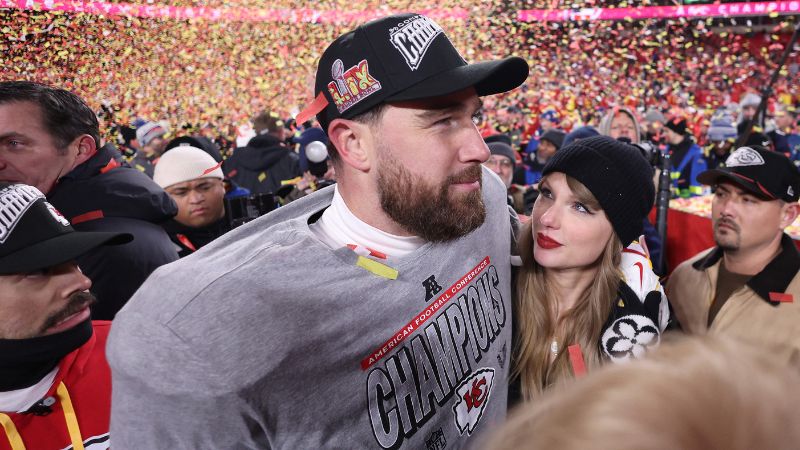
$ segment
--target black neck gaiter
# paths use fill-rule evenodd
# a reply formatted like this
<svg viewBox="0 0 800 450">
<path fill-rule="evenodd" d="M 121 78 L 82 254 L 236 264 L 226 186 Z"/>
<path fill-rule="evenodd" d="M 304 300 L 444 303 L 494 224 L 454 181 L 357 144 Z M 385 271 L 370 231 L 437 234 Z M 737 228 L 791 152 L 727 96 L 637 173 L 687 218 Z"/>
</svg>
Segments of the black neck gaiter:
<svg viewBox="0 0 800 450">
<path fill-rule="evenodd" d="M 25 339 L 0 339 L 0 392 L 16 390 L 32 386 L 41 380 L 60 362 L 62 358 L 88 341 L 93 331 L 90 318 L 82 323 L 68 330 L 55 334 Z"/>
</svg>

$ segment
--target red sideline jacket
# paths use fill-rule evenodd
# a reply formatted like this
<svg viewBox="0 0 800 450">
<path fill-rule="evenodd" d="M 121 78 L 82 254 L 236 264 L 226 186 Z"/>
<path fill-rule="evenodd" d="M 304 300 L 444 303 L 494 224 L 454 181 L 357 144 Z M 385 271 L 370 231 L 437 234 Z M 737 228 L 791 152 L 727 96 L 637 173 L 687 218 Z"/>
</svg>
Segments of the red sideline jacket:
<svg viewBox="0 0 800 450">
<path fill-rule="evenodd" d="M 51 397 L 55 401 L 50 407 L 53 411 L 41 416 L 8 412 L 0 414 L 0 450 L 43 450 L 80 449 L 93 450 L 108 449 L 110 444 L 109 437 L 110 406 L 111 400 L 111 375 L 105 356 L 106 341 L 111 325 L 110 321 L 94 321 L 93 326 L 94 333 L 86 343 L 62 359 L 53 384 L 45 398 Z"/>
</svg>

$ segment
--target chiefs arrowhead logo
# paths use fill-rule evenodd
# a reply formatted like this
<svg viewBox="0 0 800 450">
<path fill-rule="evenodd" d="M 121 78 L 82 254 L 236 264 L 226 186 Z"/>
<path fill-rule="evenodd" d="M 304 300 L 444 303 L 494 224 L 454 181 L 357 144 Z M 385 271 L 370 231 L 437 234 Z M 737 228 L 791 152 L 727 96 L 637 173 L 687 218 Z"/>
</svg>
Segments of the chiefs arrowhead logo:
<svg viewBox="0 0 800 450">
<path fill-rule="evenodd" d="M 471 377 L 464 380 L 456 390 L 456 394 L 459 400 L 456 403 L 453 408 L 457 428 L 462 436 L 466 430 L 471 436 L 481 418 L 488 403 L 493 385 L 493 380 L 495 371 L 491 368 L 484 368 L 475 372 Z"/>
<path fill-rule="evenodd" d="M 749 147 L 741 147 L 736 150 L 726 159 L 725 164 L 726 167 L 734 167 L 751 166 L 764 165 L 765 162 L 762 156 L 755 150 Z"/>
<path fill-rule="evenodd" d="M 71 225 L 70 223 L 54 206 L 47 202 L 45 202 L 46 207 L 55 220 L 61 224 L 66 227 Z"/>
</svg>

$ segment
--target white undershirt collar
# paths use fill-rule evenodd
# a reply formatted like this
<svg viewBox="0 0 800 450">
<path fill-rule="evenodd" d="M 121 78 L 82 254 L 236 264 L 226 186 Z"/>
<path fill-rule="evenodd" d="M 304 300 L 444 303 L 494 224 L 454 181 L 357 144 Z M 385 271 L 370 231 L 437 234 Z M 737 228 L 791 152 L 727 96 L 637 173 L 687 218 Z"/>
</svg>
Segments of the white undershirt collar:
<svg viewBox="0 0 800 450">
<path fill-rule="evenodd" d="M 387 233 L 366 223 L 354 215 L 347 206 L 336 185 L 335 186 L 333 199 L 330 207 L 326 209 L 318 221 L 311 225 L 311 230 L 327 245 L 334 249 L 349 245 L 356 245 L 385 254 L 391 258 L 400 258 L 416 250 L 425 244 L 424 239 L 416 236 L 405 237 Z"/>
<path fill-rule="evenodd" d="M 21 412 L 26 411 L 45 396 L 52 386 L 58 370 L 58 365 L 41 380 L 32 386 L 25 388 L 12 391 L 0 392 L 0 411 L 5 412 Z"/>
</svg>

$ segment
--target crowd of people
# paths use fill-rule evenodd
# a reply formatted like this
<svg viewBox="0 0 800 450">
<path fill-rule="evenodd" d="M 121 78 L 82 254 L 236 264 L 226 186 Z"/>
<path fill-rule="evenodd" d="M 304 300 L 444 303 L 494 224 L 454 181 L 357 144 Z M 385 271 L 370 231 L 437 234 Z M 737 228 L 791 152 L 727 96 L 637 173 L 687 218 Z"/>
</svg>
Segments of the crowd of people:
<svg viewBox="0 0 800 450">
<path fill-rule="evenodd" d="M 70 42 L 77 28 L 92 22 L 83 45 L 117 46 L 133 64 L 124 85 L 116 66 L 90 71 L 85 55 L 62 54 L 66 64 L 36 67 L 37 55 L 19 61 L 30 81 L 0 81 L 0 431 L 0 448 L 391 448 L 558 447 L 667 448 L 793 448 L 799 418 L 791 385 L 797 380 L 800 250 L 784 231 L 800 214 L 793 56 L 766 109 L 769 127 L 752 126 L 763 100 L 753 88 L 767 78 L 780 43 L 756 46 L 752 36 L 726 39 L 699 22 L 681 34 L 679 23 L 621 23 L 589 30 L 562 24 L 513 25 L 507 15 L 435 20 L 416 13 L 390 14 L 365 24 L 290 24 L 277 30 L 250 23 L 227 35 L 213 22 L 181 28 L 160 20 L 117 19 L 38 13 L 29 19 L 50 25 L 21 33 L 3 49 L 16 58 L 23 44 L 45 48 Z M 654 263 L 662 243 L 650 220 L 660 168 L 674 198 L 711 194 L 714 246 L 670 271 Z M 708 416 L 708 424 L 683 420 L 719 404 L 725 412 L 774 410 L 762 420 L 736 414 Z M 100 23 L 129 28 L 139 47 L 101 38 Z M 247 46 L 236 37 L 258 30 L 274 47 Z M 199 45 L 169 52 L 166 42 L 185 32 Z M 303 49 L 288 41 L 276 54 L 274 45 L 291 32 L 306 32 Z M 598 420 L 614 408 L 632 409 L 632 402 L 646 405 L 613 421 Z M 562 417 L 576 433 L 555 433 L 554 417 Z M 723 428 L 750 429 L 732 444 Z M 206 41 L 236 49 L 220 57 Z M 226 69 L 239 84 L 215 84 Z M 695 395 L 699 386 L 716 387 L 713 395 Z M 673 384 L 696 381 L 681 396 Z M 87 76 L 61 79 L 72 68 Z M 742 368 L 768 370 L 763 379 Z M 304 76 L 286 76 L 302 66 Z"/>
<path fill-rule="evenodd" d="M 234 138 L 237 127 L 247 124 L 256 111 L 273 110 L 284 120 L 294 116 L 307 101 L 313 82 L 313 69 L 325 44 L 350 27 L 350 23 L 262 23 L 201 20 L 182 21 L 128 17 L 107 17 L 52 11 L 8 10 L 0 12 L 0 50 L 6 63 L 0 67 L 0 78 L 13 79 L 22 76 L 68 88 L 81 94 L 111 124 L 129 126 L 138 118 L 168 121 L 173 129 L 212 127 L 216 133 Z M 519 110 L 521 125 L 537 127 L 538 115 L 551 108 L 559 112 L 565 130 L 584 124 L 596 125 L 604 109 L 627 105 L 642 114 L 650 107 L 666 112 L 678 111 L 689 116 L 689 128 L 699 136 L 718 107 L 739 102 L 746 92 L 762 88 L 771 73 L 793 28 L 791 20 L 764 19 L 761 28 L 743 34 L 725 30 L 712 20 L 687 20 L 600 22 L 528 23 L 516 21 L 515 11 L 524 7 L 553 7 L 547 3 L 511 7 L 503 2 L 492 0 L 472 6 L 466 19 L 460 16 L 436 18 L 451 31 L 451 39 L 469 60 L 484 60 L 510 53 L 527 59 L 533 73 L 520 90 L 498 97 L 491 108 Z M 796 84 L 782 77 L 774 89 L 778 103 L 793 104 L 799 99 Z M 796 74 L 798 60 L 794 54 L 783 73 Z M 372 11 L 369 3 L 341 9 Z M 491 116 L 492 126 L 516 126 Z M 436 5 L 443 11 L 458 5 Z"/>
</svg>

